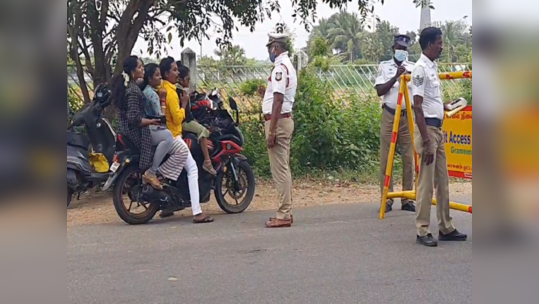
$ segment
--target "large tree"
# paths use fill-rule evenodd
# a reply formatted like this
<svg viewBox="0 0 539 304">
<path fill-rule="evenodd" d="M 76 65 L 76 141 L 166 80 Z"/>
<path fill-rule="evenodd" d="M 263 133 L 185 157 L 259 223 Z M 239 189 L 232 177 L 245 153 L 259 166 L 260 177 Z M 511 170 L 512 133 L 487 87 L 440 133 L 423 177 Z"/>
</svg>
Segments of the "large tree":
<svg viewBox="0 0 539 304">
<path fill-rule="evenodd" d="M 360 58 L 361 52 L 361 46 L 364 28 L 364 24 L 362 19 L 360 19 L 356 13 L 351 13 L 344 11 L 340 11 L 339 13 L 334 15 L 330 18 L 331 28 L 328 32 L 330 40 L 332 41 L 332 48 L 337 51 L 338 54 L 346 54 L 350 62 Z"/>
<path fill-rule="evenodd" d="M 290 1 L 293 7 L 292 16 L 299 19 L 309 31 L 315 21 L 317 6 L 321 3 L 329 4 L 331 8 L 342 8 L 350 2 L 357 2 L 359 8 L 358 15 L 363 19 L 374 11 L 374 3 L 384 3 L 384 0 L 223 0 L 67 0 L 67 54 L 76 67 L 76 72 L 85 101 L 90 100 L 84 73 L 90 74 L 93 84 L 110 80 L 113 73 L 122 69 L 120 64 L 131 53 L 138 38 L 143 38 L 148 44 L 148 53 L 157 55 L 178 33 L 181 46 L 187 41 L 208 38 L 209 29 L 218 31 L 219 37 L 216 41 L 217 45 L 228 44 L 239 25 L 245 26 L 254 31 L 255 25 L 267 19 L 274 12 L 280 12 L 280 2 Z M 347 46 L 355 43 L 353 39 L 348 39 Z"/>
</svg>

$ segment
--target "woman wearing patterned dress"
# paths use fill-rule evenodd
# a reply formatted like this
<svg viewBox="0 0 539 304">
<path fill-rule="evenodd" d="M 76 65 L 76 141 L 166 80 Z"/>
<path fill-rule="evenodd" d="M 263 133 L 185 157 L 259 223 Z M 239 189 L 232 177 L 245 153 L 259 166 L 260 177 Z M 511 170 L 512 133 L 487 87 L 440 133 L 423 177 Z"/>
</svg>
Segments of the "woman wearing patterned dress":
<svg viewBox="0 0 539 304">
<path fill-rule="evenodd" d="M 144 182 L 148 183 L 157 189 L 162 189 L 162 185 L 156 175 L 157 169 L 166 178 L 173 180 L 177 180 L 182 170 L 189 152 L 178 145 L 175 152 L 171 143 L 165 144 L 165 150 L 159 151 L 152 156 L 152 145 L 159 147 L 163 140 L 166 140 L 166 136 L 157 136 L 153 140 L 150 127 L 154 128 L 162 125 L 160 119 L 151 119 L 145 118 L 144 99 L 143 94 L 136 82 L 144 77 L 144 70 L 142 61 L 135 56 L 130 56 L 125 60 L 122 74 L 117 76 L 113 81 L 113 97 L 117 112 L 119 124 L 119 132 L 130 140 L 140 148 L 140 153 L 139 168 L 145 172 L 142 177 Z M 160 167 L 159 166 L 167 154 L 170 154 L 170 158 Z"/>
</svg>

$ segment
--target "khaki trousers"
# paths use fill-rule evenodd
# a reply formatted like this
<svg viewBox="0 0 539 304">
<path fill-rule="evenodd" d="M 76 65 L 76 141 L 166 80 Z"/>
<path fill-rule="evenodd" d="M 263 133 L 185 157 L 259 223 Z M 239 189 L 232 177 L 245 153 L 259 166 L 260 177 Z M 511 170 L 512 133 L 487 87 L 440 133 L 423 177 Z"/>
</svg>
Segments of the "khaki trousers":
<svg viewBox="0 0 539 304">
<path fill-rule="evenodd" d="M 413 190 L 414 184 L 414 153 L 408 121 L 406 116 L 402 116 L 400 120 L 398 137 L 397 142 L 401 149 L 401 154 L 403 165 L 402 187 L 403 191 L 409 191 Z M 381 193 L 383 193 L 388 159 L 392 136 L 394 119 L 394 115 L 383 109 L 381 121 L 380 146 L 381 155 L 380 172 L 380 177 Z M 389 192 L 393 192 L 393 179 L 392 177 L 389 188 Z M 400 201 L 402 205 L 406 204 L 410 202 L 407 198 Z M 387 203 L 393 206 L 393 199 L 388 199 Z"/>
<path fill-rule="evenodd" d="M 276 131 L 276 146 L 268 150 L 269 157 L 272 176 L 278 194 L 279 202 L 277 214 L 277 219 L 289 219 L 292 214 L 292 178 L 290 164 L 290 147 L 292 136 L 294 129 L 294 122 L 292 118 L 283 118 L 278 121 Z M 268 138 L 270 129 L 270 123 L 268 120 L 265 124 L 265 129 L 266 139 Z"/>
<path fill-rule="evenodd" d="M 449 201 L 449 179 L 447 165 L 447 160 L 444 146 L 445 142 L 442 130 L 439 128 L 427 126 L 428 134 L 435 147 L 434 162 L 429 165 L 425 165 L 423 161 L 424 143 L 421 135 L 417 127 L 415 133 L 415 142 L 416 150 L 420 157 L 420 164 L 417 194 L 416 225 L 418 236 L 425 236 L 430 233 L 429 227 L 430 223 L 431 207 L 434 190 L 436 187 L 437 210 L 437 214 L 439 229 L 443 234 L 448 234 L 455 230 L 450 214 Z"/>
</svg>

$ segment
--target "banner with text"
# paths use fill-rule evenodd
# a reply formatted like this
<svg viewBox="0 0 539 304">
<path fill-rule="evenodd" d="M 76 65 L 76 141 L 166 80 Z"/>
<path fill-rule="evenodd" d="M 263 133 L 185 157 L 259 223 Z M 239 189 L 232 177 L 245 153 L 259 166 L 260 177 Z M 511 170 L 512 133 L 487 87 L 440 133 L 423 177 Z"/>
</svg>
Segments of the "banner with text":
<svg viewBox="0 0 539 304">
<path fill-rule="evenodd" d="M 472 179 L 472 106 L 468 106 L 453 116 L 448 118 L 446 117 L 444 121 L 443 128 L 449 175 L 453 177 Z"/>
</svg>

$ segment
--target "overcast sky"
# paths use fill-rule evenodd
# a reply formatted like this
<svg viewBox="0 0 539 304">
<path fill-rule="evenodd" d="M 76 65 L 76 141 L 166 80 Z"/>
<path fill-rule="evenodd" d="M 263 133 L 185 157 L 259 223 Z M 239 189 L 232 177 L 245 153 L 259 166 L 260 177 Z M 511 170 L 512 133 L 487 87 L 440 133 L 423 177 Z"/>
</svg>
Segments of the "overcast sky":
<svg viewBox="0 0 539 304">
<path fill-rule="evenodd" d="M 395 26 L 399 27 L 401 32 L 412 31 L 416 31 L 419 27 L 420 9 L 416 8 L 412 0 L 385 0 L 385 4 L 375 6 L 375 14 L 379 16 L 381 20 L 386 20 Z M 267 52 L 265 45 L 268 39 L 267 35 L 275 25 L 281 18 L 278 14 L 274 14 L 272 21 L 268 20 L 262 24 L 257 25 L 255 32 L 251 33 L 248 29 L 242 28 L 234 34 L 233 43 L 239 45 L 245 49 L 247 57 L 263 60 L 267 59 Z M 432 0 L 435 7 L 431 14 L 433 21 L 459 20 L 468 15 L 467 21 L 470 26 L 472 23 L 472 0 Z M 296 43 L 295 48 L 305 47 L 309 34 L 299 22 L 293 23 L 291 1 L 282 0 L 281 3 L 282 19 L 294 30 L 296 37 Z M 202 48 L 203 55 L 214 56 L 214 51 L 216 48 L 215 41 L 216 35 L 210 40 L 203 41 Z M 339 11 L 336 9 L 330 9 L 328 5 L 320 3 L 317 10 L 318 18 L 327 18 Z M 182 49 L 179 44 L 179 39 L 174 39 L 171 44 L 171 49 L 168 49 L 165 53 L 179 59 Z M 146 56 L 146 44 L 141 38 L 136 44 L 134 50 L 135 54 Z M 199 54 L 201 49 L 198 41 L 191 41 L 184 47 L 189 47 Z M 357 11 L 357 3 L 353 3 L 348 6 L 347 10 L 351 12 Z M 140 54 L 140 50 L 144 51 Z"/>
</svg>

